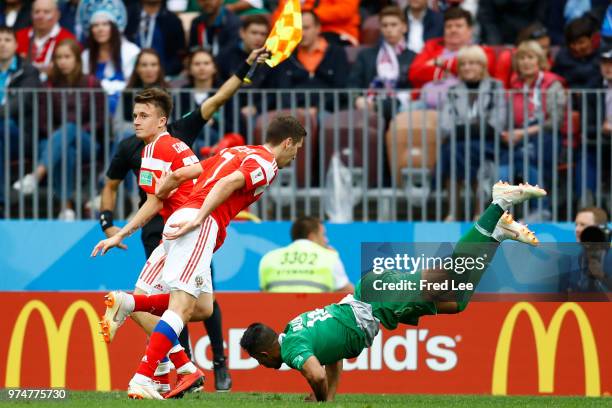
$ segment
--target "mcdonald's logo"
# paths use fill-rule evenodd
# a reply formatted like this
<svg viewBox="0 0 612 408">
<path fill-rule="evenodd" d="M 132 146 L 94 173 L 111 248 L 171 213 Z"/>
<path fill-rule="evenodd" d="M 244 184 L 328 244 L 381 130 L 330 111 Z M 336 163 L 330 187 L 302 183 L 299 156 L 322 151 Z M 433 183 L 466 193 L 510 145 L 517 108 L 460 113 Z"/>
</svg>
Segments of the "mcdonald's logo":
<svg viewBox="0 0 612 408">
<path fill-rule="evenodd" d="M 521 313 L 526 313 L 530 321 L 534 334 L 536 348 L 538 368 L 538 385 L 540 393 L 552 393 L 554 389 L 555 361 L 560 330 L 567 313 L 573 313 L 577 320 L 582 343 L 585 377 L 585 396 L 601 396 L 599 358 L 593 332 L 588 318 L 584 311 L 578 304 L 571 302 L 564 303 L 555 311 L 547 330 L 538 311 L 531 303 L 521 302 L 514 305 L 506 317 L 501 329 L 497 345 L 493 368 L 492 395 L 507 395 L 507 380 L 510 348 L 516 321 Z"/>
<path fill-rule="evenodd" d="M 70 305 L 64 314 L 59 326 L 46 304 L 39 300 L 31 300 L 23 308 L 18 316 L 10 339 L 6 369 L 5 387 L 10 388 L 20 387 L 20 379 L 24 338 L 28 321 L 33 312 L 37 311 L 42 318 L 47 340 L 50 365 L 50 387 L 62 388 L 66 386 L 66 368 L 69 340 L 73 322 L 77 313 L 82 310 L 87 317 L 92 340 L 95 361 L 96 389 L 100 391 L 109 391 L 111 387 L 110 366 L 108 351 L 104 342 L 99 341 L 98 330 L 98 317 L 92 305 L 84 300 L 77 300 Z"/>
</svg>

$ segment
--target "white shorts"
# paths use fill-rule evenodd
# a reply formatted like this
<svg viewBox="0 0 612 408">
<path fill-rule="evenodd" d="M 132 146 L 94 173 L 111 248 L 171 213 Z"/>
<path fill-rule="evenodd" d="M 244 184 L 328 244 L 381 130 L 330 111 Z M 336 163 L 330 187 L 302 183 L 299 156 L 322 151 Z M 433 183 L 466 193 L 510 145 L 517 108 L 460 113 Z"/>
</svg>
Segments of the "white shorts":
<svg viewBox="0 0 612 408">
<path fill-rule="evenodd" d="M 169 293 L 169 287 L 163 283 L 161 279 L 162 275 L 162 270 L 164 266 L 166 258 L 166 253 L 163 244 L 159 244 L 155 249 L 150 256 L 142 269 L 135 286 L 143 291 L 147 295 L 163 293 Z"/>
<path fill-rule="evenodd" d="M 166 255 L 164 264 L 161 271 L 161 282 L 170 290 L 181 290 L 188 293 L 197 298 L 202 293 L 213 293 L 211 273 L 211 263 L 218 232 L 218 225 L 213 217 L 209 216 L 200 227 L 175 240 L 164 240 L 162 244 Z M 164 228 L 164 233 L 174 230 L 168 226 L 175 223 L 192 220 L 196 217 L 200 209 L 184 208 L 178 210 L 169 217 Z"/>
</svg>

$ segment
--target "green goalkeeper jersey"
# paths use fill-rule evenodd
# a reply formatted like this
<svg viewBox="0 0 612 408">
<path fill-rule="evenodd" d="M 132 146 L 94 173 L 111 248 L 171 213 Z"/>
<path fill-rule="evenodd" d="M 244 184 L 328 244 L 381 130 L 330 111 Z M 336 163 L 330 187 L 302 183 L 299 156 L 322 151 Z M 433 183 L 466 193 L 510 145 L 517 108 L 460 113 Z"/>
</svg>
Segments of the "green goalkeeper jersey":
<svg viewBox="0 0 612 408">
<path fill-rule="evenodd" d="M 279 337 L 282 359 L 289 367 L 300 370 L 307 359 L 314 355 L 319 361 L 321 365 L 331 364 L 345 358 L 353 358 L 359 355 L 367 345 L 366 336 L 357 323 L 353 310 L 349 304 L 332 304 L 323 308 L 301 314 L 288 323 L 284 331 Z"/>
</svg>

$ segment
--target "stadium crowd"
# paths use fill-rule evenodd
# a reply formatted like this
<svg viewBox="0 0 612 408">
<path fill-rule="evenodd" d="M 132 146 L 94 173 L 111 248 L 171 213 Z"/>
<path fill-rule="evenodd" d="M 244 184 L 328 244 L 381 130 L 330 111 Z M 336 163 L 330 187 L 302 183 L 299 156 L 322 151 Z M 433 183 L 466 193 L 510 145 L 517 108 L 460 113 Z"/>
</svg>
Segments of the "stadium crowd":
<svg viewBox="0 0 612 408">
<path fill-rule="evenodd" d="M 498 177 L 506 179 L 514 166 L 514 177 L 550 185 L 551 171 L 539 175 L 539 160 L 550 170 L 558 130 L 567 135 L 586 125 L 589 141 L 604 133 L 604 158 L 609 157 L 609 136 L 612 130 L 612 5 L 606 0 L 400 0 L 396 1 L 340 0 L 302 0 L 303 39 L 291 57 L 274 69 L 264 66 L 257 70 L 249 88 L 259 90 L 281 90 L 280 94 L 241 94 L 232 100 L 222 114 L 213 118 L 195 141 L 196 152 L 210 152 L 210 146 L 241 140 L 262 113 L 292 105 L 321 125 L 332 115 L 350 107 L 368 114 L 380 110 L 386 129 L 398 115 L 410 115 L 413 129 L 435 139 L 438 127 L 446 141 L 451 134 L 456 143 L 445 143 L 435 161 L 441 161 L 445 189 L 456 181 L 474 185 L 482 161 L 493 157 L 494 139 L 501 136 Z M 38 165 L 34 171 L 19 178 L 11 171 L 10 186 L 25 195 L 32 194 L 45 178 L 56 192 L 65 183 L 61 219 L 74 219 L 75 157 L 85 161 L 102 154 L 101 128 L 106 120 L 112 124 L 112 147 L 130 134 L 132 99 L 135 91 L 153 86 L 175 89 L 175 104 L 179 116 L 187 113 L 203 102 L 220 83 L 232 75 L 251 51 L 262 46 L 285 1 L 259 0 L 155 0 L 103 1 L 7 0 L 0 7 L 0 208 L 7 204 L 5 170 L 24 154 Z M 596 190 L 595 145 L 590 143 L 586 149 L 575 149 L 574 190 Z M 405 153 L 384 164 L 391 173 L 408 164 Z M 50 97 L 30 97 L 27 91 L 36 88 L 49 92 Z M 331 89 L 360 89 L 354 94 L 339 97 Z M 31 110 L 38 111 L 40 121 L 36 126 L 26 117 Z M 562 142 L 566 148 L 578 148 L 579 137 Z M 99 92 L 52 92 L 71 88 L 87 89 Z M 484 143 L 469 142 L 470 135 L 484 135 Z M 399 135 L 396 146 L 407 151 L 406 141 Z M 604 90 L 604 92 L 583 94 L 570 90 Z M 61 165 L 68 169 L 66 180 L 61 180 Z M 61 163 L 62 151 L 67 152 L 67 163 Z M 543 141 L 543 151 L 533 155 Z M 391 142 L 384 147 L 391 156 Z M 451 162 L 456 171 L 451 181 Z M 459 217 L 450 211 L 448 220 Z"/>
</svg>

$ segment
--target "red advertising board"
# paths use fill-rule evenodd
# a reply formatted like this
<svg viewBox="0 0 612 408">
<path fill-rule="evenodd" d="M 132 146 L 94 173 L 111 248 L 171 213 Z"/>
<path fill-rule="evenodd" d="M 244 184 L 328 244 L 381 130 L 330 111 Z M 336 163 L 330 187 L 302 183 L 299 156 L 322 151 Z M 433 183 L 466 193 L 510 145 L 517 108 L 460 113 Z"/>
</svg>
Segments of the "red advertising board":
<svg viewBox="0 0 612 408">
<path fill-rule="evenodd" d="M 610 303 L 584 302 L 472 302 L 465 312 L 457 315 L 430 316 L 422 318 L 420 327 L 401 326 L 395 331 L 383 330 L 370 349 L 357 358 L 346 362 L 339 392 L 382 393 L 504 394 L 609 395 L 612 391 L 612 332 L 610 317 L 612 310 Z M 125 389 L 145 349 L 146 337 L 133 322 L 127 322 L 108 348 L 98 333 L 97 319 L 103 310 L 103 293 L 73 293 L 2 292 L 3 317 L 0 321 L 0 379 L 3 387 L 64 387 L 72 389 Z M 221 293 L 217 298 L 222 307 L 224 330 L 228 359 L 236 391 L 306 392 L 307 388 L 299 373 L 292 370 L 276 371 L 259 367 L 240 350 L 239 341 L 243 330 L 252 322 L 259 321 L 282 330 L 287 322 L 298 314 L 339 300 L 338 294 L 312 295 L 241 293 Z M 202 324 L 192 322 L 190 329 L 196 364 L 210 371 L 210 347 Z M 212 380 L 205 387 L 212 390 Z"/>
</svg>

